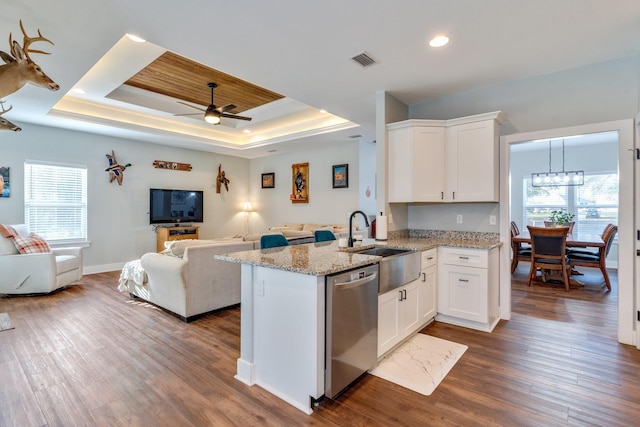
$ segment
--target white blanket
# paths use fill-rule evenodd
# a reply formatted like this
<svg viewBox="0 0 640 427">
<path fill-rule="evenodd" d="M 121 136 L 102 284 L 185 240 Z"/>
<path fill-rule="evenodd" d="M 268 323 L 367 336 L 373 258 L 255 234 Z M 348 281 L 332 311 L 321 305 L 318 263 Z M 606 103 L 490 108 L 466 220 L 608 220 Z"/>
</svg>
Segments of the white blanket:
<svg viewBox="0 0 640 427">
<path fill-rule="evenodd" d="M 137 285 L 141 286 L 147 282 L 147 278 L 146 274 L 144 270 L 141 266 L 140 259 L 128 262 L 127 262 L 123 268 L 120 275 L 119 282 L 118 291 L 123 292 L 128 291 L 128 281 L 130 280 Z"/>
</svg>

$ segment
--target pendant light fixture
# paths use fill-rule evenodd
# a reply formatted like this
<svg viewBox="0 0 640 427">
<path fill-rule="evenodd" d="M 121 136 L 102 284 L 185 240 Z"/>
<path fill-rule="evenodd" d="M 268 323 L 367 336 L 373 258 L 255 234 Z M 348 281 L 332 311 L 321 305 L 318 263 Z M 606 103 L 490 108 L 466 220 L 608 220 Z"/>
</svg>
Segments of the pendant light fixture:
<svg viewBox="0 0 640 427">
<path fill-rule="evenodd" d="M 562 143 L 562 171 L 553 172 L 551 168 L 551 140 L 549 140 L 549 172 L 544 172 L 532 173 L 531 175 L 532 187 L 565 186 L 575 186 L 584 185 L 584 170 L 565 171 L 565 142 L 563 138 Z"/>
</svg>

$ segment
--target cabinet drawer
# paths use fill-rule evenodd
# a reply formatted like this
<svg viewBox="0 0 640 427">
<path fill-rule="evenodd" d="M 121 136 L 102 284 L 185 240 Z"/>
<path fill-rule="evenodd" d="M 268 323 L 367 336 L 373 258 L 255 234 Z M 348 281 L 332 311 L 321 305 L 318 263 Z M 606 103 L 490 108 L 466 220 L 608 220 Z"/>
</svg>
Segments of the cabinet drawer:
<svg viewBox="0 0 640 427">
<path fill-rule="evenodd" d="M 441 247 L 439 257 L 441 265 L 442 264 L 465 266 L 480 268 L 488 268 L 488 251 L 484 249 L 456 248 L 449 247 Z"/>
<path fill-rule="evenodd" d="M 437 249 L 432 249 L 421 252 L 421 269 L 425 269 L 426 268 L 437 264 Z"/>
</svg>

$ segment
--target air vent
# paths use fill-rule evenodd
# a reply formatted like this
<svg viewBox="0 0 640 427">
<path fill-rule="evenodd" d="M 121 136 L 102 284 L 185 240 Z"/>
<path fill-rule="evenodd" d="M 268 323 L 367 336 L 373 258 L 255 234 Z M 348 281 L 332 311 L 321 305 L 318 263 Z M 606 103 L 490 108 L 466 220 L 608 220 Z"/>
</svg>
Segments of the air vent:
<svg viewBox="0 0 640 427">
<path fill-rule="evenodd" d="M 363 52 L 351 58 L 354 61 L 359 64 L 363 67 L 367 67 L 376 64 L 375 60 L 371 55 L 366 52 Z"/>
</svg>

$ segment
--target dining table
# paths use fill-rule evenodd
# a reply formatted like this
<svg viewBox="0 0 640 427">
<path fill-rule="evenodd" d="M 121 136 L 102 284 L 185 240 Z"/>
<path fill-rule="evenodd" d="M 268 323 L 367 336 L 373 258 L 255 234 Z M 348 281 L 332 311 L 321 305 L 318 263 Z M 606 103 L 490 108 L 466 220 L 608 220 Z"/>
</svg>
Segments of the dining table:
<svg viewBox="0 0 640 427">
<path fill-rule="evenodd" d="M 581 232 L 578 230 L 574 230 L 573 233 L 567 234 L 566 245 L 568 248 L 585 247 L 590 247 L 597 248 L 604 247 L 605 243 L 600 234 L 585 232 Z M 531 243 L 531 239 L 528 230 L 526 230 L 517 235 L 512 237 L 512 241 L 515 243 Z"/>
</svg>

